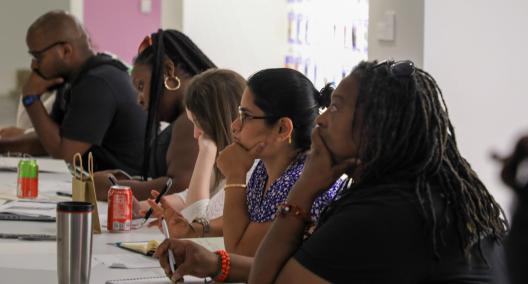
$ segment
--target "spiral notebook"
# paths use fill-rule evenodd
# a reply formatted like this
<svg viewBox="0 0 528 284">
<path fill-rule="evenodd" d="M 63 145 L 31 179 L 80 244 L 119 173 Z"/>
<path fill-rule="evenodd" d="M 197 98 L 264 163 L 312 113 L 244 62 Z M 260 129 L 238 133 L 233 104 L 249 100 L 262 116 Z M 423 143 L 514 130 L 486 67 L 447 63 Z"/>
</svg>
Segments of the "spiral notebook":
<svg viewBox="0 0 528 284">
<path fill-rule="evenodd" d="M 172 284 L 172 283 L 168 277 L 164 276 L 153 276 L 151 277 L 143 277 L 131 278 L 111 280 L 106 281 L 106 284 L 124 284 L 128 283 L 135 284 Z M 191 276 L 184 276 L 184 282 L 177 282 L 180 283 L 205 283 L 204 279 Z"/>
</svg>

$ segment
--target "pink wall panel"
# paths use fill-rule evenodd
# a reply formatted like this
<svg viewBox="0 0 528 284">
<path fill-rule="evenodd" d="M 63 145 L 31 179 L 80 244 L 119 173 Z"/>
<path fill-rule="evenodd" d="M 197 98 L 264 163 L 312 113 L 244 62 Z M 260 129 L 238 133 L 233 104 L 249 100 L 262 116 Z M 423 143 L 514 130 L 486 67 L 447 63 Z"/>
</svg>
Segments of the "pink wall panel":
<svg viewBox="0 0 528 284">
<path fill-rule="evenodd" d="M 86 28 L 91 36 L 93 44 L 98 51 L 108 51 L 117 55 L 123 60 L 130 63 L 136 55 L 138 46 L 145 36 L 159 29 L 161 25 L 160 0 L 152 0 L 151 12 L 147 14 L 142 13 L 140 9 L 142 0 L 84 0 L 84 24 Z"/>
</svg>

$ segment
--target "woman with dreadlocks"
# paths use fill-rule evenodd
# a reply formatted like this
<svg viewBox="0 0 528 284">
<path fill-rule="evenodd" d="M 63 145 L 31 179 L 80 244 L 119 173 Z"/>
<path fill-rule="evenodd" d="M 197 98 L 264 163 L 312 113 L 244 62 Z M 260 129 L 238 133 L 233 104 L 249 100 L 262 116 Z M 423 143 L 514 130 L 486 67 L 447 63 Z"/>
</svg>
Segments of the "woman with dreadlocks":
<svg viewBox="0 0 528 284">
<path fill-rule="evenodd" d="M 161 30 L 146 37 L 140 45 L 132 73 L 132 80 L 139 94 L 139 102 L 148 112 L 148 118 L 146 128 L 145 142 L 143 169 L 143 181 L 131 180 L 120 180 L 119 184 L 131 186 L 135 197 L 141 200 L 147 199 L 152 189 L 161 190 L 166 183 L 168 176 L 172 178 L 172 185 L 169 192 L 179 192 L 188 187 L 194 165 L 198 152 L 197 142 L 193 138 L 193 125 L 187 117 L 183 103 L 184 92 L 194 76 L 208 69 L 216 67 L 212 61 L 184 34 L 175 30 Z M 109 178 L 117 172 L 103 173 L 96 176 L 96 186 L 99 199 L 106 199 L 106 193 L 110 185 Z M 165 129 L 160 131 L 160 122 L 170 123 Z M 144 207 L 148 207 L 148 203 L 144 202 Z"/>
<path fill-rule="evenodd" d="M 409 61 L 401 62 L 362 62 L 339 85 L 332 95 L 331 103 L 326 112 L 318 117 L 317 126 L 312 134 L 311 152 L 301 176 L 290 192 L 286 202 L 281 204 L 276 218 L 253 259 L 222 253 L 217 257 L 203 248 L 188 242 L 168 240 L 161 244 L 156 254 L 168 275 L 176 278 L 186 274 L 201 276 L 219 276 L 221 280 L 237 281 L 249 279 L 251 283 L 490 283 L 492 275 L 491 259 L 507 228 L 500 208 L 458 150 L 454 132 L 440 90 L 432 77 Z M 303 241 L 303 234 L 309 224 L 306 217 L 315 198 L 344 172 L 351 179 L 321 218 L 313 234 Z M 168 248 L 176 254 L 176 275 L 171 274 L 166 255 Z"/>
</svg>

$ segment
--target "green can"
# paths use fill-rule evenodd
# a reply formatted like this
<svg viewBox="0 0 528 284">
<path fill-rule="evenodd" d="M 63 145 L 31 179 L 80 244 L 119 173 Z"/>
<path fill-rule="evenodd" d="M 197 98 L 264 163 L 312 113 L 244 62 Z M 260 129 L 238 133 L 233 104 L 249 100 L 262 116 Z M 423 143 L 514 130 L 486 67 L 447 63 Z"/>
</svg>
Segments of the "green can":
<svg viewBox="0 0 528 284">
<path fill-rule="evenodd" d="M 18 168 L 17 191 L 17 196 L 20 198 L 29 198 L 33 199 L 38 197 L 38 167 L 36 159 L 30 159 L 24 158 L 19 161 Z"/>
</svg>

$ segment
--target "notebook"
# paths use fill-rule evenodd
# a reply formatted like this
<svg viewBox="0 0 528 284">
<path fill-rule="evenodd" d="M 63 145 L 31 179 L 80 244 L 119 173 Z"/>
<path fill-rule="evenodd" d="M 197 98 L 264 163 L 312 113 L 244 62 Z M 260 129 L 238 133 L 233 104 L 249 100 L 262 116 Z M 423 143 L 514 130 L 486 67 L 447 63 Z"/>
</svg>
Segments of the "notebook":
<svg viewBox="0 0 528 284">
<path fill-rule="evenodd" d="M 132 278 L 120 279 L 110 280 L 106 281 L 106 284 L 124 284 L 128 283 L 135 284 L 172 284 L 172 283 L 168 277 L 164 276 L 154 276 L 150 277 L 144 277 Z M 205 283 L 205 279 L 195 277 L 191 276 L 184 276 L 184 282 L 177 282 L 180 283 Z"/>
<path fill-rule="evenodd" d="M 160 243 L 159 241 L 155 240 L 150 240 L 152 241 L 138 242 L 121 242 L 115 243 L 116 246 L 127 250 L 142 254 L 148 256 L 152 256 Z"/>
<path fill-rule="evenodd" d="M 150 256 L 154 253 L 157 247 L 161 242 L 157 240 L 149 240 L 151 241 L 133 242 L 124 242 L 110 243 L 124 249 L 145 255 Z M 221 250 L 225 249 L 223 237 L 210 237 L 208 238 L 187 238 L 181 240 L 190 240 L 206 248 L 211 251 Z"/>
<path fill-rule="evenodd" d="M 164 276 L 160 276 L 156 277 L 146 277 L 132 278 L 120 279 L 110 280 L 106 281 L 106 284 L 119 284 L 132 283 L 139 284 L 143 283 L 148 284 L 167 284 L 172 283 L 168 277 Z"/>
</svg>

